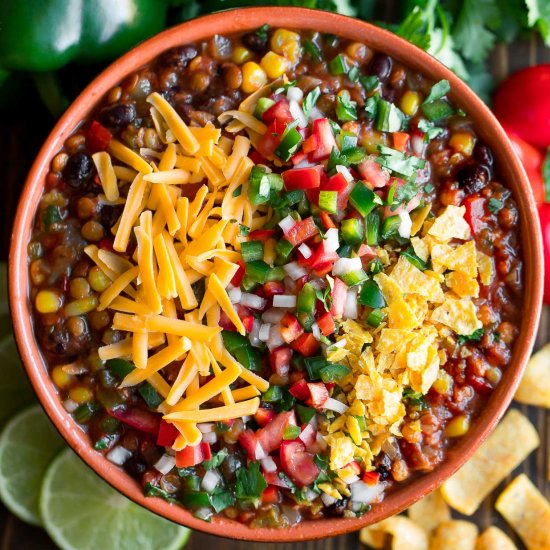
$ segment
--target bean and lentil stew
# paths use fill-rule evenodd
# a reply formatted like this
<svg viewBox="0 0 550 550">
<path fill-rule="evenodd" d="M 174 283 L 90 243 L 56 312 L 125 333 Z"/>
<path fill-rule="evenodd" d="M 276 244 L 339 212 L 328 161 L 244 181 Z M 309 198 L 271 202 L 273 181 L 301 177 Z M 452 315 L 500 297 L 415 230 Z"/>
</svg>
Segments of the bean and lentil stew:
<svg viewBox="0 0 550 550">
<path fill-rule="evenodd" d="M 508 366 L 518 323 L 522 289 L 517 208 L 509 190 L 498 182 L 491 151 L 478 139 L 469 117 L 448 99 L 449 82 L 434 83 L 367 45 L 317 33 L 264 27 L 232 38 L 221 36 L 170 50 L 111 90 L 53 159 L 29 247 L 35 333 L 65 408 L 88 433 L 93 447 L 141 483 L 146 493 L 184 506 L 206 521 L 217 514 L 254 526 L 286 527 L 312 518 L 364 515 L 391 490 L 440 464 L 455 440 L 464 435 Z"/>
</svg>

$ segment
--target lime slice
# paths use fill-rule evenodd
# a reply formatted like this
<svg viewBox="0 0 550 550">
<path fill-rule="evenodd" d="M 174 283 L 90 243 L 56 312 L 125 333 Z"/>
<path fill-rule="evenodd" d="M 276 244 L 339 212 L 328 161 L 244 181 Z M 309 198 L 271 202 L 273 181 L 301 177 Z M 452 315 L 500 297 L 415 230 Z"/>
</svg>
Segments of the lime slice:
<svg viewBox="0 0 550 550">
<path fill-rule="evenodd" d="M 94 474 L 71 450 L 67 449 L 60 454 L 49 467 L 43 482 L 40 498 L 40 508 L 44 526 L 49 535 L 62 550 L 134 550 L 141 547 L 150 550 L 177 550 L 185 544 L 190 534 L 187 528 L 179 526 L 148 511 L 123 496 Z"/>
<path fill-rule="evenodd" d="M 12 418 L 8 423 L 0 436 L 0 497 L 8 508 L 19 518 L 34 525 L 40 525 L 39 508 L 39 496 L 42 480 L 49 465 L 54 458 L 64 446 L 64 442 L 39 405 L 34 405 Z"/>
<path fill-rule="evenodd" d="M 13 336 L 9 335 L 0 340 L 0 363 L 1 367 L 0 382 L 0 430 L 12 415 L 20 411 L 37 400 L 22 366 L 15 343 Z"/>
</svg>

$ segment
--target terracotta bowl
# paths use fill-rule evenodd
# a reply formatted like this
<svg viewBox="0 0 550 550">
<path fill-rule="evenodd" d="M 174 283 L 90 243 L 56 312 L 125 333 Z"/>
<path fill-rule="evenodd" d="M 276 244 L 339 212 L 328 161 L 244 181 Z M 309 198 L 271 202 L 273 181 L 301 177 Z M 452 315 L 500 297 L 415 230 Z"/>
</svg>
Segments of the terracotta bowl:
<svg viewBox="0 0 550 550">
<path fill-rule="evenodd" d="M 23 362 L 33 386 L 46 412 L 71 447 L 96 473 L 129 498 L 156 513 L 175 522 L 204 532 L 236 539 L 286 542 L 322 538 L 352 531 L 399 512 L 438 486 L 467 460 L 491 431 L 510 403 L 534 343 L 541 305 L 543 272 L 541 239 L 536 208 L 525 173 L 502 128 L 486 106 L 465 83 L 428 54 L 391 33 L 364 22 L 330 13 L 297 8 L 274 8 L 243 9 L 218 13 L 181 24 L 146 41 L 113 63 L 90 84 L 60 119 L 43 146 L 30 172 L 19 203 L 12 235 L 9 278 L 10 288 L 10 302 L 17 342 Z M 51 160 L 71 133 L 110 89 L 124 78 L 168 49 L 188 42 L 203 40 L 217 33 L 228 34 L 255 29 L 265 23 L 275 26 L 337 34 L 349 39 L 360 41 L 395 58 L 412 70 L 420 72 L 435 81 L 446 79 L 451 82 L 451 99 L 472 117 L 478 133 L 494 152 L 497 165 L 504 182 L 513 192 L 520 214 L 522 251 L 524 259 L 524 306 L 520 335 L 515 345 L 513 360 L 505 372 L 502 380 L 467 436 L 454 447 L 443 464 L 429 474 L 420 477 L 390 494 L 368 514 L 358 519 L 328 519 L 302 523 L 290 529 L 278 530 L 263 528 L 254 529 L 227 519 L 215 519 L 211 524 L 199 520 L 183 508 L 170 505 L 159 498 L 145 498 L 138 483 L 91 448 L 88 438 L 62 406 L 36 343 L 31 320 L 27 248 L 35 215 Z"/>
</svg>

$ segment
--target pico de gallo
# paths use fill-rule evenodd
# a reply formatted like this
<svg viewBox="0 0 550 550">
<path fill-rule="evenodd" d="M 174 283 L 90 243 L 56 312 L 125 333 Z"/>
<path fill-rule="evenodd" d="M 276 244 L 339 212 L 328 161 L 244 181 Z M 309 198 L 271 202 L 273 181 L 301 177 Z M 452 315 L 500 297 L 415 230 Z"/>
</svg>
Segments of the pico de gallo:
<svg viewBox="0 0 550 550">
<path fill-rule="evenodd" d="M 140 482 L 146 495 L 181 505 L 208 522 L 220 515 L 255 527 L 286 527 L 311 519 L 361 516 L 406 482 L 439 466 L 456 440 L 466 435 L 510 362 L 522 301 L 522 275 L 517 208 L 511 192 L 500 182 L 490 149 L 479 139 L 468 115 L 451 101 L 448 81 L 433 82 L 365 44 L 330 35 L 264 27 L 238 36 L 221 36 L 171 49 L 112 89 L 52 159 L 29 248 L 31 295 L 36 336 L 64 407 L 88 434 L 94 449 Z"/>
</svg>

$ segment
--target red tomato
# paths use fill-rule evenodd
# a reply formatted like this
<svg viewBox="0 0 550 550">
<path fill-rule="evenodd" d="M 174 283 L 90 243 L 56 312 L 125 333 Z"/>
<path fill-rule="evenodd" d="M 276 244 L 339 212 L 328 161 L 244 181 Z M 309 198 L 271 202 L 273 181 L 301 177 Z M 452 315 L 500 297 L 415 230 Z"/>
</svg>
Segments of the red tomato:
<svg viewBox="0 0 550 550">
<path fill-rule="evenodd" d="M 317 248 L 314 252 L 311 257 L 301 263 L 308 265 L 312 270 L 316 270 L 320 268 L 325 266 L 326 264 L 330 264 L 332 270 L 332 265 L 339 257 L 335 251 L 331 252 L 326 252 L 324 244 L 324 240 Z"/>
<path fill-rule="evenodd" d="M 245 265 L 243 260 L 241 259 L 237 260 L 239 267 L 237 271 L 233 277 L 231 281 L 231 284 L 236 287 L 240 287 L 240 285 L 245 275 L 246 271 Z"/>
<path fill-rule="evenodd" d="M 298 339 L 291 343 L 291 347 L 296 351 L 306 357 L 313 356 L 318 350 L 320 346 L 320 342 L 315 339 L 311 333 L 307 333 L 301 335 Z"/>
<path fill-rule="evenodd" d="M 291 349 L 285 346 L 282 346 L 278 348 L 273 350 L 270 355 L 271 367 L 273 371 L 277 374 L 282 377 L 288 376 L 290 369 L 290 361 L 293 353 Z"/>
<path fill-rule="evenodd" d="M 283 283 L 275 281 L 269 281 L 263 285 L 263 290 L 266 297 L 273 297 L 274 295 L 285 294 L 285 288 Z"/>
<path fill-rule="evenodd" d="M 294 118 L 289 109 L 289 102 L 285 99 L 281 99 L 263 113 L 262 118 L 264 122 L 269 125 L 276 120 L 277 121 L 286 124 L 292 122 Z"/>
<path fill-rule="evenodd" d="M 323 335 L 328 336 L 334 333 L 336 327 L 332 316 L 330 312 L 325 312 L 318 320 L 317 318 L 317 323 Z"/>
<path fill-rule="evenodd" d="M 289 169 L 282 173 L 284 183 L 286 190 L 307 189 L 312 189 L 320 187 L 321 177 L 321 172 L 323 172 L 323 168 L 320 164 L 319 166 Z"/>
<path fill-rule="evenodd" d="M 89 129 L 86 136 L 86 144 L 89 150 L 93 153 L 106 150 L 110 143 L 112 138 L 112 133 L 98 122 L 94 120 Z"/>
<path fill-rule="evenodd" d="M 186 446 L 181 450 L 176 452 L 176 466 L 179 468 L 191 467 L 201 463 L 206 460 L 210 460 L 212 456 L 210 446 L 208 443 L 202 442 L 194 447 L 190 446 Z"/>
<path fill-rule="evenodd" d="M 301 486 L 307 486 L 314 482 L 319 474 L 319 469 L 314 462 L 314 455 L 306 451 L 303 443 L 297 440 L 293 441 L 282 441 L 280 452 L 281 464 L 284 471 L 295 484 Z"/>
<path fill-rule="evenodd" d="M 542 204 L 545 199 L 545 191 L 542 176 L 542 166 L 544 159 L 543 154 L 537 149 L 513 133 L 508 131 L 508 136 L 523 165 L 530 183 L 537 204 Z"/>
<path fill-rule="evenodd" d="M 335 137 L 329 122 L 325 117 L 321 119 L 318 119 L 313 122 L 313 135 L 317 136 L 317 148 L 311 152 L 311 156 L 314 161 L 322 160 L 328 157 L 333 149 L 336 145 Z"/>
<path fill-rule="evenodd" d="M 289 389 L 289 393 L 295 397 L 299 400 L 303 401 L 307 399 L 310 395 L 307 382 L 303 378 L 293 384 Z"/>
<path fill-rule="evenodd" d="M 283 441 L 283 436 L 285 429 L 288 425 L 296 425 L 295 413 L 292 411 L 277 414 L 272 422 L 256 432 L 256 437 L 262 448 L 268 454 L 278 449 Z"/>
<path fill-rule="evenodd" d="M 410 137 L 409 133 L 401 132 L 394 132 L 392 135 L 394 148 L 400 151 L 406 151 L 407 147 Z"/>
<path fill-rule="evenodd" d="M 257 152 L 264 158 L 268 158 L 273 154 L 280 143 L 282 135 L 285 129 L 286 125 L 274 120 L 268 127 L 265 133 L 261 138 L 256 148 Z"/>
<path fill-rule="evenodd" d="M 329 398 L 329 394 L 327 388 L 324 383 L 320 382 L 316 383 L 307 383 L 308 388 L 310 395 L 309 399 L 306 402 L 307 405 L 318 409 L 322 408 L 325 403 Z"/>
<path fill-rule="evenodd" d="M 473 234 L 476 235 L 487 226 L 484 219 L 487 215 L 487 210 L 486 205 L 487 201 L 486 198 L 474 195 L 475 196 L 466 197 L 462 203 L 466 210 L 464 217 L 470 226 Z"/>
<path fill-rule="evenodd" d="M 357 166 L 360 175 L 363 179 L 374 188 L 382 188 L 389 184 L 390 174 L 381 167 L 376 161 L 376 155 L 370 155 Z"/>
<path fill-rule="evenodd" d="M 494 96 L 493 106 L 496 116 L 505 127 L 514 132 L 522 139 L 535 146 L 545 148 L 550 145 L 550 63 L 527 68 L 515 73 L 500 85 Z"/>
<path fill-rule="evenodd" d="M 277 488 L 273 486 L 268 486 L 263 492 L 261 496 L 261 500 L 263 504 L 273 504 L 279 502 L 279 492 Z"/>
<path fill-rule="evenodd" d="M 292 314 L 288 312 L 284 316 L 281 320 L 281 327 L 280 331 L 283 339 L 287 344 L 292 342 L 298 338 L 303 332 L 303 329 L 300 324 L 296 317 Z"/>
<path fill-rule="evenodd" d="M 323 226 L 325 230 L 327 230 L 333 228 L 337 228 L 336 224 L 334 222 L 330 216 L 327 211 L 321 211 L 319 214 L 320 219 Z"/>
<path fill-rule="evenodd" d="M 291 244 L 295 247 L 318 233 L 318 230 L 312 217 L 311 216 L 303 220 L 296 222 L 284 236 Z"/>
<path fill-rule="evenodd" d="M 545 269 L 544 272 L 544 303 L 550 305 L 550 204 L 544 203 L 539 208 L 539 216 L 541 227 L 543 240 L 544 258 Z"/>
<path fill-rule="evenodd" d="M 254 418 L 257 424 L 261 427 L 263 427 L 270 423 L 274 418 L 276 413 L 272 410 L 260 407 L 254 415 Z"/>
<path fill-rule="evenodd" d="M 179 432 L 176 427 L 172 424 L 165 421 L 166 420 L 161 420 L 161 421 L 157 438 L 157 445 L 162 446 L 172 446 L 176 439 L 179 434 Z"/>
<path fill-rule="evenodd" d="M 257 240 L 264 241 L 272 237 L 275 233 L 275 229 L 259 229 L 250 232 L 247 237 L 247 241 L 252 241 Z"/>
<path fill-rule="evenodd" d="M 336 277 L 334 280 L 334 286 L 331 293 L 332 299 L 332 304 L 330 312 L 333 317 L 340 317 L 343 315 L 346 299 L 348 287 L 342 280 Z"/>
</svg>

